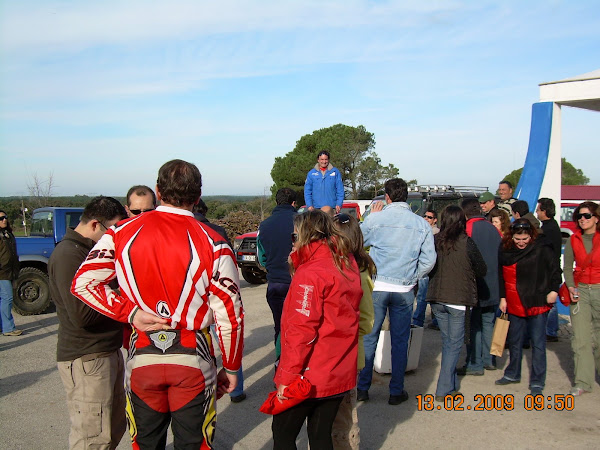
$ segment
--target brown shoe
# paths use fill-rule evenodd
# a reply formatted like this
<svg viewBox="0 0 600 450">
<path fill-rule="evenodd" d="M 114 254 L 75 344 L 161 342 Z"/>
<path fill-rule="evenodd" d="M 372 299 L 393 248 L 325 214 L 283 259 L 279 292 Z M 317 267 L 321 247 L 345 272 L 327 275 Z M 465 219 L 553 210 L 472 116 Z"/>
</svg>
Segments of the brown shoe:
<svg viewBox="0 0 600 450">
<path fill-rule="evenodd" d="M 15 328 L 11 331 L 6 333 L 3 333 L 4 336 L 18 336 L 22 334 L 23 332 L 24 331 Z"/>
</svg>

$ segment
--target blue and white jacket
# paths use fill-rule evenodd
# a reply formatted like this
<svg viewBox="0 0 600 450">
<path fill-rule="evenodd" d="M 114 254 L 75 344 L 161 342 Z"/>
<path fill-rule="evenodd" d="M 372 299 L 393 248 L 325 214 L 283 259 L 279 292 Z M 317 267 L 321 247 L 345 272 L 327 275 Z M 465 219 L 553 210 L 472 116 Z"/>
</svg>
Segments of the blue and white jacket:
<svg viewBox="0 0 600 450">
<path fill-rule="evenodd" d="M 344 196 L 344 189 L 341 175 L 338 169 L 334 167 L 330 164 L 324 173 L 320 170 L 317 162 L 314 168 L 309 171 L 307 177 L 304 188 L 304 194 L 306 206 L 309 207 L 320 208 L 324 206 L 329 206 L 333 208 L 337 206 L 342 207 Z"/>
<path fill-rule="evenodd" d="M 406 202 L 394 202 L 386 205 L 382 211 L 369 214 L 361 225 L 364 238 L 365 246 L 370 246 L 370 254 L 377 268 L 376 280 L 392 284 L 409 286 L 414 285 L 431 271 L 436 261 L 436 255 L 431 227 L 423 218 L 413 213 Z"/>
</svg>

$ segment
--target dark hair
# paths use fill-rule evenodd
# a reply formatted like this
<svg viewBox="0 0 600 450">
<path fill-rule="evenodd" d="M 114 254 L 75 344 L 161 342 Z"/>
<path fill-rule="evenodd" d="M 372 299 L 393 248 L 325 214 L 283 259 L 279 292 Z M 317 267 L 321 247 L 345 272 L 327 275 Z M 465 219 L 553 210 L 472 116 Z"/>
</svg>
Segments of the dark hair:
<svg viewBox="0 0 600 450">
<path fill-rule="evenodd" d="M 343 213 L 339 214 L 336 214 L 333 218 L 334 227 L 347 238 L 349 245 L 350 245 L 349 250 L 354 256 L 360 271 L 367 271 L 372 278 L 375 275 L 376 271 L 375 263 L 369 255 L 364 247 L 364 238 L 357 219 L 350 215 Z"/>
<path fill-rule="evenodd" d="M 501 232 L 504 237 L 509 233 L 510 223 L 510 218 L 508 214 L 505 210 L 497 208 L 492 208 L 489 213 L 489 221 L 492 222 L 493 217 L 499 217 L 501 222 Z"/>
<path fill-rule="evenodd" d="M 403 179 L 399 178 L 394 178 L 386 181 L 384 185 L 384 191 L 390 198 L 392 202 L 406 202 L 408 194 L 407 184 Z"/>
<path fill-rule="evenodd" d="M 436 236 L 435 245 L 436 243 L 436 250 L 445 253 L 455 249 L 455 245 L 461 235 L 465 234 L 466 222 L 465 214 L 462 209 L 455 205 L 449 205 L 441 212 L 440 231 Z"/>
<path fill-rule="evenodd" d="M 156 203 L 156 198 L 155 194 L 151 188 L 147 186 L 143 185 L 135 185 L 128 190 L 126 197 L 127 206 L 129 207 L 131 204 L 130 198 L 134 193 L 139 196 L 151 195 L 152 199 L 153 206 L 156 207 L 157 201 Z"/>
<path fill-rule="evenodd" d="M 590 201 L 586 201 L 579 204 L 573 213 L 573 221 L 577 224 L 578 229 L 582 231 L 580 226 L 578 220 L 576 220 L 577 215 L 582 208 L 587 208 L 594 217 L 598 218 L 598 223 L 596 224 L 596 228 L 597 232 L 600 231 L 600 216 L 598 211 L 599 207 L 597 203 Z"/>
<path fill-rule="evenodd" d="M 162 201 L 168 204 L 178 207 L 190 206 L 196 203 L 201 194 L 202 178 L 199 169 L 193 164 L 182 160 L 176 159 L 164 164 L 159 170 L 158 174 L 157 185 Z"/>
<path fill-rule="evenodd" d="M 528 234 L 532 238 L 530 244 L 534 242 L 538 235 L 536 228 L 531 223 L 528 219 L 519 218 L 514 221 L 510 226 L 509 231 L 503 238 L 503 248 L 507 250 L 515 247 L 513 239 L 514 235 L 524 234 Z"/>
<path fill-rule="evenodd" d="M 498 183 L 500 184 L 506 184 L 512 191 L 513 187 L 513 186 L 511 182 L 507 180 L 503 180 Z"/>
<path fill-rule="evenodd" d="M 282 188 L 277 191 L 276 196 L 276 205 L 291 205 L 296 199 L 296 193 L 293 189 L 289 188 Z"/>
<path fill-rule="evenodd" d="M 329 160 L 330 158 L 330 153 L 327 151 L 323 150 L 318 153 L 317 158 L 318 158 L 322 155 L 324 155 L 328 157 Z"/>
<path fill-rule="evenodd" d="M 7 225 L 6 230 L 11 233 L 13 232 L 8 216 L 8 215 L 5 210 L 0 210 L 0 212 L 4 213 L 6 216 L 6 223 Z"/>
<path fill-rule="evenodd" d="M 192 212 L 195 213 L 199 213 L 206 217 L 206 215 L 208 211 L 208 207 L 204 201 L 200 198 L 199 197 L 198 203 L 194 205 Z"/>
<path fill-rule="evenodd" d="M 482 210 L 478 198 L 470 198 L 462 201 L 461 206 L 467 218 L 469 218 L 482 215 Z"/>
<path fill-rule="evenodd" d="M 95 219 L 102 223 L 110 221 L 116 218 L 119 220 L 123 219 L 127 217 L 127 212 L 121 203 L 112 197 L 98 196 L 92 199 L 86 206 L 81 217 L 81 222 L 85 224 Z"/>
<path fill-rule="evenodd" d="M 539 198 L 538 201 L 540 209 L 540 210 L 544 211 L 546 215 L 550 218 L 554 217 L 556 212 L 555 205 L 554 201 L 552 199 L 548 198 Z"/>
<path fill-rule="evenodd" d="M 350 261 L 348 257 L 351 246 L 348 239 L 333 226 L 333 218 L 321 210 L 315 209 L 295 216 L 294 221 L 294 228 L 297 233 L 297 245 L 299 254 L 302 259 L 308 255 L 304 253 L 308 251 L 307 246 L 312 242 L 320 240 L 325 240 L 326 244 L 329 248 L 336 268 L 343 274 L 343 268 L 350 268 Z"/>
<path fill-rule="evenodd" d="M 437 213 L 434 209 L 430 208 L 426 210 L 426 213 L 431 213 L 436 220 L 438 218 L 438 214 Z"/>
<path fill-rule="evenodd" d="M 512 204 L 511 206 L 513 213 L 517 213 L 522 217 L 529 213 L 529 207 L 526 201 L 522 200 L 518 200 L 513 203 Z"/>
</svg>

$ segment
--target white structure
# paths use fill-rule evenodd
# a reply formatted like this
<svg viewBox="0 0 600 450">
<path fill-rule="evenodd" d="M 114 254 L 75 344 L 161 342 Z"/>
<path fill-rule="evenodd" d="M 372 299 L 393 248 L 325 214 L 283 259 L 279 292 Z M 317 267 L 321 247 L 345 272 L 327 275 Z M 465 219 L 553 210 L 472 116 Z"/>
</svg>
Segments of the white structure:
<svg viewBox="0 0 600 450">
<path fill-rule="evenodd" d="M 561 200 L 561 105 L 596 111 L 600 111 L 600 69 L 582 75 L 558 81 L 544 83 L 540 83 L 540 103 L 534 104 L 529 148 L 525 167 L 529 161 L 531 166 L 536 162 L 539 162 L 539 155 L 545 153 L 547 158 L 541 186 L 534 181 L 535 176 L 530 177 L 530 186 L 527 186 L 527 180 L 524 180 L 524 185 L 520 181 L 518 191 L 523 191 L 523 195 L 517 195 L 530 203 L 530 209 L 535 209 L 534 202 L 540 197 L 554 198 L 558 211 Z M 544 106 L 546 116 L 539 118 L 538 122 L 550 121 L 550 133 L 548 142 L 542 137 L 535 140 L 536 105 Z M 523 172 L 525 175 L 526 167 Z"/>
</svg>

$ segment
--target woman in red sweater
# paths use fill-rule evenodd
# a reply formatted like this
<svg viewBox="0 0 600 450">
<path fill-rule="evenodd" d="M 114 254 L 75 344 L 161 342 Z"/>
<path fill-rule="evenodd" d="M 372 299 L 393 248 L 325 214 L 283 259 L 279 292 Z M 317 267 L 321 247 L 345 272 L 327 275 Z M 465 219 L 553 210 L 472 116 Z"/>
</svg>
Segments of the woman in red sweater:
<svg viewBox="0 0 600 450">
<path fill-rule="evenodd" d="M 334 228 L 332 218 L 318 209 L 298 215 L 294 220 L 294 246 L 290 258 L 294 273 L 284 305 L 281 323 L 281 356 L 274 380 L 277 386 L 278 397 L 283 400 L 285 388 L 301 375 L 309 380 L 312 386 L 308 399 L 274 416 L 272 426 L 275 449 L 296 449 L 295 440 L 306 418 L 310 447 L 316 449 L 332 449 L 331 431 L 333 422 L 344 394 L 356 385 L 358 341 L 359 305 L 363 294 L 358 267 L 348 250 L 349 246 L 345 238 Z"/>
</svg>

